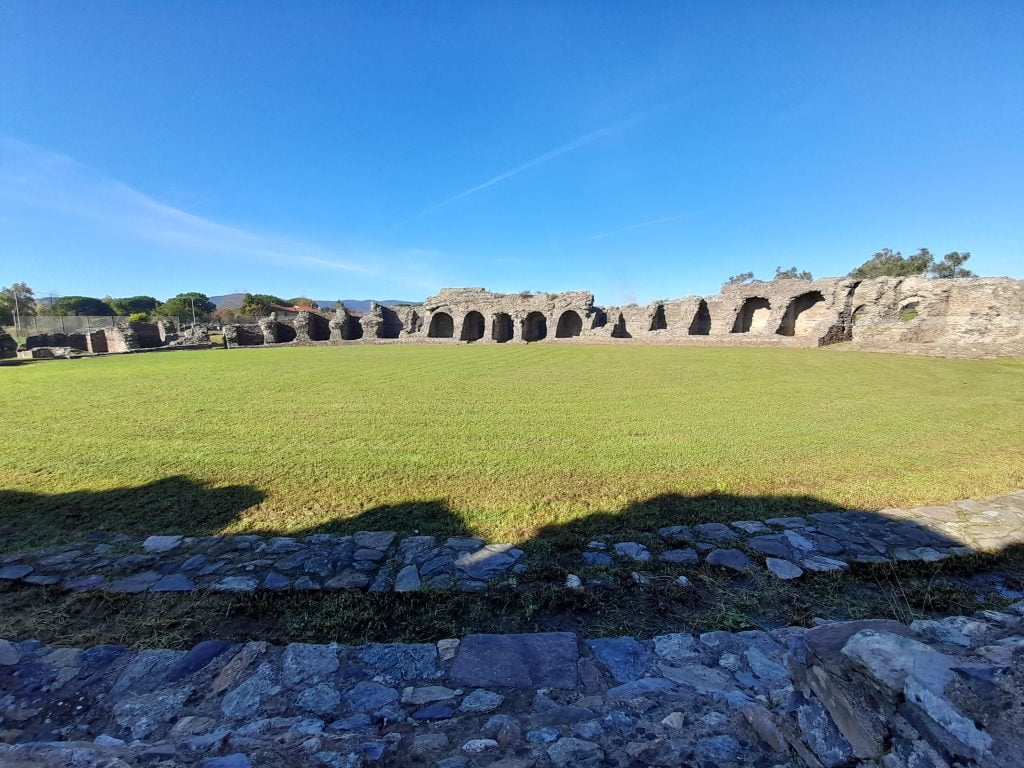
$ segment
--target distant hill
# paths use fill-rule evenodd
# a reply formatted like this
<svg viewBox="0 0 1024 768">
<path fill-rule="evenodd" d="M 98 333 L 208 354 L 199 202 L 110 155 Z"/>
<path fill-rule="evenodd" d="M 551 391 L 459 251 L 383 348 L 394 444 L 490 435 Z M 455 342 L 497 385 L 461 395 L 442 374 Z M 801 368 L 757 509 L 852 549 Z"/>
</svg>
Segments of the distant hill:
<svg viewBox="0 0 1024 768">
<path fill-rule="evenodd" d="M 380 300 L 366 299 L 362 300 L 340 299 L 343 304 L 350 309 L 357 312 L 368 312 L 373 301 L 385 306 L 391 306 L 409 304 L 418 304 L 422 302 L 388 299 Z M 218 309 L 236 309 L 240 307 L 245 294 L 240 292 L 231 294 L 209 297 L 210 301 L 214 303 Z M 338 300 L 314 300 L 319 308 L 326 309 L 332 309 Z"/>
</svg>

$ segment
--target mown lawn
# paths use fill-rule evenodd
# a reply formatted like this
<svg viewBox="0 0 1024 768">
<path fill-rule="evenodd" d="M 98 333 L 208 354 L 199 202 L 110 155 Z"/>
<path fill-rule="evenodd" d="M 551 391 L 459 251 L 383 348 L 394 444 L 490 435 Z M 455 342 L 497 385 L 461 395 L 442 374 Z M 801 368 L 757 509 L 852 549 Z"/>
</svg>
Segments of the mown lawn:
<svg viewBox="0 0 1024 768">
<path fill-rule="evenodd" d="M 933 503 L 1024 488 L 1024 360 L 965 361 L 819 350 L 573 345 L 487 346 L 389 346 L 159 353 L 0 367 L 0 550 L 9 551 L 68 539 L 94 529 L 139 534 L 155 532 L 253 532 L 292 534 L 372 528 L 476 533 L 489 540 L 518 542 L 698 520 L 732 519 L 836 508 L 879 508 Z"/>
</svg>

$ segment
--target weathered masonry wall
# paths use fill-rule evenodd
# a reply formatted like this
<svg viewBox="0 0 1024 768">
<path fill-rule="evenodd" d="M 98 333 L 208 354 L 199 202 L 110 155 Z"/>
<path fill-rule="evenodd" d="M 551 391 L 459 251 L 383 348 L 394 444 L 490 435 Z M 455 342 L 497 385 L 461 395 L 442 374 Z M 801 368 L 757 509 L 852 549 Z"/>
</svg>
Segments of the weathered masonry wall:
<svg viewBox="0 0 1024 768">
<path fill-rule="evenodd" d="M 68 333 L 55 333 L 31 335 L 26 338 L 24 351 L 16 352 L 18 356 L 29 358 L 70 357 L 86 354 L 126 353 L 152 349 L 198 348 L 210 347 L 208 332 L 201 325 L 181 334 L 177 333 L 172 324 L 162 321 L 154 323 L 124 323 L 104 328 Z"/>
<path fill-rule="evenodd" d="M 330 316 L 301 311 L 294 319 L 266 318 L 256 325 L 226 327 L 228 343 L 236 346 L 351 342 L 498 343 L 587 340 L 592 341 L 640 340 L 650 342 L 815 346 L 851 341 L 864 348 L 934 350 L 955 354 L 988 349 L 1007 354 L 1024 354 L 1024 281 L 1002 278 L 928 279 L 915 277 L 866 280 L 828 278 L 814 281 L 784 280 L 723 287 L 721 294 L 705 297 L 695 296 L 620 307 L 598 307 L 590 292 L 499 294 L 479 288 L 445 289 L 416 306 L 386 307 L 376 304 L 362 316 L 342 307 Z"/>
</svg>

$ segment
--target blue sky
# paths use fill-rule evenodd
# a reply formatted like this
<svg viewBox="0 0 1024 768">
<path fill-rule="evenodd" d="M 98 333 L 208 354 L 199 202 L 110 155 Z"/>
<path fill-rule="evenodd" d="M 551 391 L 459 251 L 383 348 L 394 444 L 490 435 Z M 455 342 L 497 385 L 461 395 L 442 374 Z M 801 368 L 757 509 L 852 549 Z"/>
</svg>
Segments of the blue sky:
<svg viewBox="0 0 1024 768">
<path fill-rule="evenodd" d="M 972 251 L 971 267 L 982 274 L 1024 277 L 1024 2 L 692 2 L 186 2 L 59 2 L 7 0 L 0 7 L 0 285 L 24 279 L 40 293 L 167 296 L 190 289 L 215 294 L 244 290 L 290 296 L 419 299 L 449 284 L 509 291 L 591 289 L 604 304 L 714 292 L 728 275 L 751 270 L 767 278 L 778 265 L 810 269 L 816 276 L 843 274 L 880 248 Z"/>
</svg>

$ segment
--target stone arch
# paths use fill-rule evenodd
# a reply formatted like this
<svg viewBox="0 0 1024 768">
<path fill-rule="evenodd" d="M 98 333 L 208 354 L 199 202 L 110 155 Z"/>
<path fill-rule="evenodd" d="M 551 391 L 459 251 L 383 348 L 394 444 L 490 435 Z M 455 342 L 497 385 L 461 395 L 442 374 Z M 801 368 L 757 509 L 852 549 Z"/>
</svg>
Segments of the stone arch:
<svg viewBox="0 0 1024 768">
<path fill-rule="evenodd" d="M 476 341 L 483 338 L 485 331 L 485 321 L 483 315 L 477 311 L 471 311 L 465 315 L 460 336 L 460 340 L 468 342 Z"/>
<path fill-rule="evenodd" d="M 614 338 L 632 338 L 632 337 L 627 328 L 625 319 L 622 313 L 619 313 L 617 320 L 614 325 L 610 335 Z"/>
<path fill-rule="evenodd" d="M 732 332 L 737 333 L 744 333 L 761 331 L 766 326 L 771 307 L 770 301 L 763 297 L 750 297 L 745 300 L 737 313 Z"/>
<path fill-rule="evenodd" d="M 445 312 L 437 312 L 432 315 L 428 331 L 428 337 L 433 338 L 452 338 L 454 335 L 454 322 L 452 316 Z"/>
<path fill-rule="evenodd" d="M 325 341 L 330 339 L 330 327 L 327 319 L 320 315 L 315 313 L 310 313 L 308 325 L 308 334 L 311 341 Z"/>
<path fill-rule="evenodd" d="M 296 338 L 296 329 L 290 324 L 289 324 L 278 321 L 275 323 L 274 330 L 276 343 L 286 343 L 294 341 Z"/>
<path fill-rule="evenodd" d="M 688 329 L 688 335 L 709 335 L 711 328 L 711 317 L 707 303 L 704 299 L 701 299 L 698 305 Z"/>
<path fill-rule="evenodd" d="M 363 333 L 363 329 L 359 318 L 353 315 L 346 315 L 341 323 L 340 328 L 341 339 L 347 341 L 362 339 Z"/>
<path fill-rule="evenodd" d="M 397 312 L 389 307 L 380 306 L 380 310 L 381 322 L 377 330 L 377 334 L 378 338 L 394 339 L 399 338 L 403 327 L 403 323 Z"/>
<path fill-rule="evenodd" d="M 522 337 L 526 342 L 543 340 L 547 335 L 547 320 L 543 313 L 536 311 L 532 311 L 524 319 L 522 325 L 523 330 Z"/>
<path fill-rule="evenodd" d="M 854 338 L 858 324 L 862 323 L 866 312 L 866 304 L 861 304 L 855 307 L 850 315 L 850 322 L 849 326 L 850 330 L 850 339 Z"/>
<path fill-rule="evenodd" d="M 922 301 L 920 297 L 913 297 L 902 301 L 899 308 L 899 317 L 901 321 L 908 322 L 916 318 L 921 314 L 920 310 Z"/>
<path fill-rule="evenodd" d="M 556 328 L 556 338 L 566 338 L 579 336 L 582 331 L 583 323 L 582 319 L 578 313 L 571 309 L 563 312 L 559 318 Z"/>
<path fill-rule="evenodd" d="M 655 309 L 651 322 L 649 330 L 651 331 L 664 330 L 668 329 L 664 305 L 662 304 L 658 304 Z"/>
<path fill-rule="evenodd" d="M 790 301 L 786 309 L 776 334 L 787 336 L 798 336 L 805 335 L 810 332 L 814 324 L 824 319 L 825 303 L 824 297 L 820 291 L 810 291 L 797 296 Z"/>
<path fill-rule="evenodd" d="M 510 314 L 499 312 L 494 315 L 492 321 L 492 338 L 495 342 L 502 343 L 506 342 L 512 339 L 514 335 L 514 325 Z"/>
</svg>

